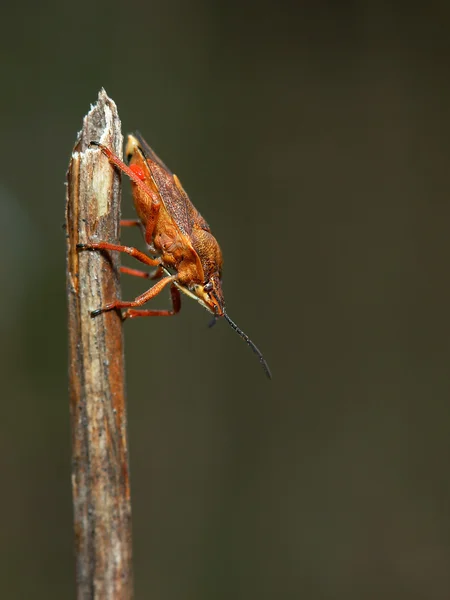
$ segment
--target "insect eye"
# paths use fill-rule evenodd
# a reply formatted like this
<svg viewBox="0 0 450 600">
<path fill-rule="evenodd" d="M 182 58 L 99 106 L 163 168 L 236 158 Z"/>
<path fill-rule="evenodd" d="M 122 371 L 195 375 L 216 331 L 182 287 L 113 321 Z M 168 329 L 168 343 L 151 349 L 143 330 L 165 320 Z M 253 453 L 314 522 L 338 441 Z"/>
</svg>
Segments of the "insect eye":
<svg viewBox="0 0 450 600">
<path fill-rule="evenodd" d="M 212 282 L 208 281 L 204 286 L 204 291 L 208 292 L 212 291 L 213 287 L 213 286 Z"/>
</svg>

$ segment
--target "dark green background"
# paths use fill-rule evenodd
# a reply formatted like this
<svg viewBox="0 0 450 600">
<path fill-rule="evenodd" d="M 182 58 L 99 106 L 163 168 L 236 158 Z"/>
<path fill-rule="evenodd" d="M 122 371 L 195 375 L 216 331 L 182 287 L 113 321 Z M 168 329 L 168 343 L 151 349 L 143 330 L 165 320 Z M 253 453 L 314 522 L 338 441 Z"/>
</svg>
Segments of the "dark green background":
<svg viewBox="0 0 450 600">
<path fill-rule="evenodd" d="M 136 598 L 165 600 L 294 599 L 446 599 L 450 597 L 449 372 L 450 349 L 448 248 L 450 127 L 449 4 L 438 0 L 396 8 L 386 1 L 254 3 L 192 1 L 188 2 L 111 2 L 12 2 L 3 10 L 0 64 L 1 91 L 0 226 L 2 253 L 0 264 L 1 409 L 0 414 L 0 598 L 75 599 L 72 541 L 65 287 L 64 183 L 70 152 L 83 117 L 102 85 L 117 103 L 125 132 L 138 129 L 178 176 L 219 239 L 225 256 L 224 287 L 229 313 L 263 350 L 274 372 L 269 383 L 249 349 L 223 322 L 208 331 L 208 314 L 187 298 L 178 318 L 126 323 L 126 353 L 131 460 Z M 140 292 L 144 282 L 125 281 L 124 298 Z M 123 216 L 133 216 L 127 181 Z M 138 244 L 137 233 L 126 231 L 126 240 Z M 166 306 L 166 294 L 153 305 Z"/>
</svg>

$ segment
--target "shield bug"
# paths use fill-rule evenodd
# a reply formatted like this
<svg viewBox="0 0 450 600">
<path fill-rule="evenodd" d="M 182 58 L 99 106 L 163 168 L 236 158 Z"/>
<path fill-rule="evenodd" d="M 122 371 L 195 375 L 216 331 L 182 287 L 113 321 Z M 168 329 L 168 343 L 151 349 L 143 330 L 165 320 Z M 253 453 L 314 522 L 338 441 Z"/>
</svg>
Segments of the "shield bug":
<svg viewBox="0 0 450 600">
<path fill-rule="evenodd" d="M 128 166 L 105 146 L 94 140 L 91 145 L 98 146 L 111 163 L 129 177 L 132 183 L 133 198 L 138 219 L 122 221 L 121 226 L 140 226 L 149 252 L 155 256 L 150 256 L 132 247 L 101 242 L 77 245 L 80 250 L 102 250 L 123 252 L 150 266 L 157 267 L 153 273 L 122 267 L 121 272 L 158 281 L 152 287 L 132 301 L 114 301 L 90 313 L 94 317 L 106 311 L 126 309 L 122 315 L 124 319 L 147 316 L 169 316 L 177 314 L 181 307 L 180 291 L 194 299 L 213 315 L 212 326 L 220 316 L 244 339 L 257 356 L 267 376 L 272 377 L 267 363 L 258 348 L 227 314 L 222 289 L 222 254 L 218 243 L 206 222 L 191 202 L 177 176 L 170 171 L 139 134 L 129 135 L 126 150 Z M 144 310 L 139 308 L 148 301 L 158 295 L 166 286 L 170 287 L 172 308 L 164 310 Z"/>
</svg>

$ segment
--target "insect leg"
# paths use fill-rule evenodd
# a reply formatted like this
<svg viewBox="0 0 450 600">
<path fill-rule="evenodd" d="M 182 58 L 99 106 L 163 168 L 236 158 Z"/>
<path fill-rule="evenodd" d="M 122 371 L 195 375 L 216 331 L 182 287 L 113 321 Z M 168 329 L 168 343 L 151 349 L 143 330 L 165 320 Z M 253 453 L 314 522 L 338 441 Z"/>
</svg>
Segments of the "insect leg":
<svg viewBox="0 0 450 600">
<path fill-rule="evenodd" d="M 120 221 L 120 226 L 123 227 L 138 227 L 140 230 L 144 238 L 145 238 L 145 233 L 146 229 L 141 220 L 139 219 L 126 219 Z"/>
<path fill-rule="evenodd" d="M 123 266 L 119 268 L 122 273 L 142 278 L 147 279 L 155 280 L 160 278 L 164 272 L 161 266 L 157 267 L 152 273 L 136 269 L 125 267 Z"/>
<path fill-rule="evenodd" d="M 181 305 L 181 301 L 180 292 L 178 288 L 173 284 L 170 289 L 172 302 L 173 307 L 172 310 L 137 310 L 129 309 L 123 314 L 123 318 L 147 317 L 148 316 L 172 316 L 176 314 L 180 311 Z"/>
<path fill-rule="evenodd" d="M 94 317 L 104 312 L 112 310 L 133 307 L 137 307 L 141 306 L 161 292 L 164 287 L 176 280 L 177 276 L 175 275 L 166 277 L 158 282 L 151 288 L 136 298 L 135 300 L 126 302 L 122 301 L 115 301 L 91 312 L 91 317 Z"/>
<path fill-rule="evenodd" d="M 113 165 L 115 165 L 119 170 L 123 172 L 146 194 L 152 199 L 152 203 L 160 203 L 159 195 L 153 190 L 145 184 L 135 171 L 134 171 L 129 167 L 108 148 L 96 141 L 91 141 L 90 144 L 93 145 L 98 146 L 103 153 Z"/>
<path fill-rule="evenodd" d="M 151 199 L 145 232 L 145 239 L 148 244 L 151 244 L 153 231 L 158 218 L 160 206 L 160 199 L 159 194 L 149 187 L 142 179 L 140 174 L 128 166 L 120 159 L 116 155 L 112 153 L 110 149 L 96 141 L 91 141 L 90 145 L 97 145 L 110 162 L 127 175 L 135 185 Z M 139 220 L 135 224 L 134 220 L 121 221 L 121 225 L 126 226 L 139 225 Z"/>
<path fill-rule="evenodd" d="M 154 259 L 141 252 L 135 248 L 126 246 L 118 245 L 113 244 L 105 242 L 99 242 L 97 243 L 81 244 L 77 244 L 77 248 L 80 250 L 110 250 L 114 251 L 123 252 L 135 258 L 141 262 L 148 265 L 152 266 L 156 266 L 160 264 L 161 260 L 158 258 Z"/>
<path fill-rule="evenodd" d="M 142 224 L 140 220 L 141 219 L 126 219 L 120 221 L 120 226 L 122 227 L 126 227 L 141 226 Z"/>
</svg>

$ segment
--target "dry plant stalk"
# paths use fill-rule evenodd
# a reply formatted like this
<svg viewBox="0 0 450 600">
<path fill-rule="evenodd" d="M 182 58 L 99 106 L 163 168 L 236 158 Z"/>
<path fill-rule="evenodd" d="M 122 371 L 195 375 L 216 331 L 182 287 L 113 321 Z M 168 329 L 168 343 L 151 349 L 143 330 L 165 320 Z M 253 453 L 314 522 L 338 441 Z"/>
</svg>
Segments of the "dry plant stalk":
<svg viewBox="0 0 450 600">
<path fill-rule="evenodd" d="M 120 296 L 117 258 L 98 252 L 78 252 L 76 245 L 97 239 L 118 243 L 120 222 L 120 175 L 98 149 L 88 147 L 92 140 L 100 141 L 121 156 L 123 141 L 120 122 L 115 104 L 102 89 L 97 103 L 86 116 L 72 155 L 68 172 L 66 216 L 67 248 L 67 279 L 69 342 L 69 374 L 72 439 L 72 478 L 74 513 L 77 599 L 128 599 L 132 597 L 131 512 L 124 383 L 123 337 L 120 316 L 115 310 L 92 319 L 89 312 Z"/>
</svg>

